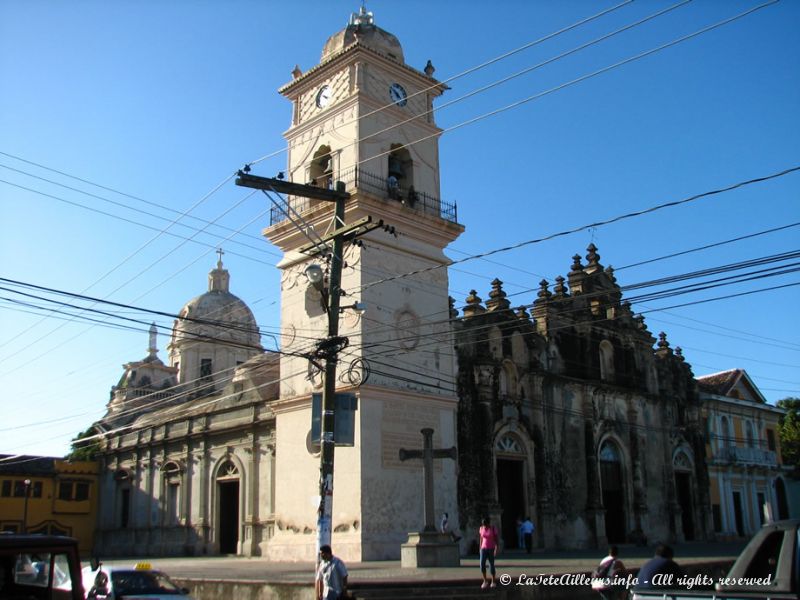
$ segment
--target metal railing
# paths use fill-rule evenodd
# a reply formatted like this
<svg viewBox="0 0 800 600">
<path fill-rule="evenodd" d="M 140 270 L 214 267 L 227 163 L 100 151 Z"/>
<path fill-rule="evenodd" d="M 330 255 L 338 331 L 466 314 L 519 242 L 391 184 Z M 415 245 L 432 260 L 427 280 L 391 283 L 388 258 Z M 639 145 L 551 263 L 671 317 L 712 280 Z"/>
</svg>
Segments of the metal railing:
<svg viewBox="0 0 800 600">
<path fill-rule="evenodd" d="M 333 180 L 344 182 L 348 193 L 365 193 L 388 202 L 399 202 L 407 208 L 416 212 L 434 216 L 457 224 L 457 204 L 453 202 L 447 202 L 423 192 L 414 190 L 413 187 L 406 188 L 398 185 L 390 191 L 387 180 L 383 177 L 356 167 L 352 167 L 339 173 L 337 177 L 323 183 L 330 186 Z M 290 196 L 286 199 L 297 213 L 301 213 L 311 207 L 311 201 L 307 198 Z M 273 206 L 270 210 L 270 225 L 274 225 L 287 219 L 285 207 Z"/>
<path fill-rule="evenodd" d="M 729 463 L 770 466 L 777 466 L 777 456 L 776 452 L 754 447 L 746 447 L 728 446 L 720 449 L 715 453 L 714 458 L 722 462 Z"/>
</svg>

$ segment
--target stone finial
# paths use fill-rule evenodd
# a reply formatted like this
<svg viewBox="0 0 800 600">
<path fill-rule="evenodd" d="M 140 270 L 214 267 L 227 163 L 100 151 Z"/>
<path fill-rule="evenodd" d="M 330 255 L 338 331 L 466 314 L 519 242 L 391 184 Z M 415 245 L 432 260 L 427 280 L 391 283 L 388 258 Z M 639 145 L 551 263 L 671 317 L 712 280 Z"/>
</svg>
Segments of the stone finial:
<svg viewBox="0 0 800 600">
<path fill-rule="evenodd" d="M 296 64 L 294 68 L 291 73 L 293 78 L 293 79 L 297 79 L 303 74 L 301 68 L 300 70 L 299 65 Z"/>
<path fill-rule="evenodd" d="M 612 283 L 616 283 L 616 279 L 614 273 L 614 269 L 613 267 L 609 265 L 609 266 L 605 268 L 605 272 L 608 276 Z"/>
<path fill-rule="evenodd" d="M 523 305 L 521 306 L 520 306 L 516 309 L 515 316 L 520 319 L 524 319 L 525 320 L 530 321 L 530 316 L 528 312 L 527 311 L 527 307 Z"/>
<path fill-rule="evenodd" d="M 672 354 L 672 350 L 667 339 L 666 333 L 660 332 L 658 335 L 657 349 L 656 352 L 659 356 L 663 356 Z"/>
<path fill-rule="evenodd" d="M 682 362 L 686 361 L 683 355 L 682 348 L 678 346 L 676 346 L 674 351 L 675 355 L 681 362 Z"/>
<path fill-rule="evenodd" d="M 552 296 L 552 295 L 548 288 L 549 284 L 547 280 L 543 278 L 540 282 L 539 286 L 540 288 L 537 294 L 537 299 L 534 303 L 538 303 L 547 302 Z"/>
<path fill-rule="evenodd" d="M 563 298 L 567 296 L 568 290 L 564 284 L 565 278 L 559 275 L 555 279 L 556 283 L 554 287 L 554 294 L 556 298 Z"/>
<path fill-rule="evenodd" d="M 634 315 L 633 319 L 637 328 L 638 329 L 643 330 L 646 328 L 645 323 L 645 319 L 643 315 L 641 314 L 637 314 L 635 315 Z"/>
<path fill-rule="evenodd" d="M 506 299 L 507 294 L 502 290 L 502 281 L 496 278 L 491 282 L 492 288 L 489 294 L 490 299 L 486 302 L 486 306 L 489 311 L 508 309 L 511 303 Z"/>
<path fill-rule="evenodd" d="M 585 271 L 588 273 L 592 273 L 602 268 L 599 262 L 600 256 L 597 252 L 597 247 L 591 242 L 587 248 L 587 256 L 586 254 L 587 264 Z"/>
<path fill-rule="evenodd" d="M 451 320 L 458 318 L 458 311 L 455 307 L 455 300 L 452 296 L 448 296 L 449 316 Z"/>
<path fill-rule="evenodd" d="M 485 312 L 486 310 L 481 304 L 482 300 L 477 295 L 476 290 L 471 290 L 465 301 L 467 305 L 463 309 L 463 314 L 465 318 L 472 317 Z"/>
<path fill-rule="evenodd" d="M 630 302 L 626 300 L 620 303 L 620 307 L 619 312 L 620 316 L 624 317 L 629 320 L 633 315 Z"/>
<path fill-rule="evenodd" d="M 430 59 L 429 59 L 426 64 L 424 68 L 424 72 L 428 77 L 432 77 L 436 69 L 435 68 L 432 63 Z"/>
<path fill-rule="evenodd" d="M 570 272 L 568 274 L 568 279 L 570 291 L 573 295 L 579 294 L 583 292 L 583 281 L 585 278 L 584 268 L 581 262 L 581 257 L 578 253 L 573 256 L 573 261 Z"/>
</svg>

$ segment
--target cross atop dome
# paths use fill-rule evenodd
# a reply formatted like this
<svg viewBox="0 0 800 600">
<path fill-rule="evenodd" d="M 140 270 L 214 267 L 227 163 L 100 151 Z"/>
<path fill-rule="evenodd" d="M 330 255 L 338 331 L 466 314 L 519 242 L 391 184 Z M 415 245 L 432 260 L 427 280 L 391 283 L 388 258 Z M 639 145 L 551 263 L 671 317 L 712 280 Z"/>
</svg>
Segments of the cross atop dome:
<svg viewBox="0 0 800 600">
<path fill-rule="evenodd" d="M 350 19 L 349 25 L 361 26 L 365 25 L 370 26 L 374 26 L 374 16 L 372 12 L 367 11 L 364 1 L 358 13 L 352 13 Z"/>
<path fill-rule="evenodd" d="M 220 247 L 216 252 L 218 255 L 217 267 L 209 272 L 209 284 L 208 291 L 211 292 L 217 291 L 222 292 L 229 292 L 229 286 L 230 276 L 228 271 L 223 268 L 222 257 L 224 252 Z"/>
</svg>

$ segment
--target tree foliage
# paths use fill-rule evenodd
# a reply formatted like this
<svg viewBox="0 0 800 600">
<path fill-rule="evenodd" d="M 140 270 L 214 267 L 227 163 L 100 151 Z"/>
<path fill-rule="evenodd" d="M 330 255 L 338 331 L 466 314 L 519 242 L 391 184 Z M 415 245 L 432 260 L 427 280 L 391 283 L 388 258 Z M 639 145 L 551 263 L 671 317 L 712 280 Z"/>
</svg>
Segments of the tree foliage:
<svg viewBox="0 0 800 600">
<path fill-rule="evenodd" d="M 800 473 L 800 398 L 790 397 L 777 402 L 777 406 L 786 410 L 787 412 L 780 420 L 779 431 L 781 446 L 781 452 L 784 464 L 793 467 L 795 473 Z"/>
<path fill-rule="evenodd" d="M 90 461 L 94 460 L 99 450 L 99 439 L 94 439 L 83 442 L 84 438 L 96 435 L 96 431 L 93 425 L 80 433 L 72 439 L 71 450 L 65 458 L 72 461 Z"/>
</svg>

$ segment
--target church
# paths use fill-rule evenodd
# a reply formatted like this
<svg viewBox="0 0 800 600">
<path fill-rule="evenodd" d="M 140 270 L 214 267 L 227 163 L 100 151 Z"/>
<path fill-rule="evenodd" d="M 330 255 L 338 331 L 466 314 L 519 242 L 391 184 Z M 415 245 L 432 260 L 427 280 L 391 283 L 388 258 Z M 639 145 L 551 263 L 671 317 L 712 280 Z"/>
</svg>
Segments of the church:
<svg viewBox="0 0 800 600">
<path fill-rule="evenodd" d="M 332 543 L 337 555 L 348 561 L 399 559 L 401 544 L 423 525 L 422 465 L 400 459 L 401 451 L 422 447 L 421 429 L 432 429 L 434 448 L 457 448 L 457 460 L 434 461 L 435 510 L 463 532 L 461 551 L 469 551 L 480 519 L 488 514 L 501 528 L 506 545 L 516 545 L 515 520 L 527 514 L 537 523 L 535 546 L 546 548 L 602 547 L 608 543 L 707 539 L 711 524 L 703 426 L 696 387 L 690 367 L 661 333 L 657 341 L 624 301 L 611 269 L 602 267 L 597 247 L 575 256 L 566 277 L 543 283 L 531 307 L 512 308 L 499 280 L 492 282 L 485 302 L 473 291 L 460 314 L 449 297 L 446 247 L 464 231 L 454 205 L 440 199 L 439 140 L 432 104 L 448 87 L 435 79 L 431 62 L 419 69 L 406 64 L 399 39 L 376 25 L 364 8 L 324 44 L 320 63 L 303 73 L 298 67 L 280 91 L 292 105 L 286 176 L 289 181 L 329 188 L 341 181 L 350 195 L 343 220 L 349 224 L 365 218 L 389 224 L 346 246 L 340 333 L 351 341 L 338 355 L 337 394 L 346 394 L 351 438 L 336 446 Z M 307 354 L 327 331 L 327 314 L 320 290 L 307 279 L 308 267 L 329 268 L 325 261 L 304 251 L 310 240 L 290 215 L 321 233 L 331 229 L 331 204 L 289 195 L 289 210 L 274 210 L 263 234 L 281 250 L 281 349 L 265 353 L 252 311 L 230 291 L 232 278 L 220 259 L 209 274 L 207 291 L 186 303 L 174 323 L 164 364 L 158 355 L 156 330 L 152 329 L 146 358 L 126 364 L 97 429 L 103 436 L 97 550 L 102 555 L 247 555 L 283 560 L 309 560 L 315 555 L 320 449 L 313 432 L 314 398 L 322 390 L 322 371 Z M 369 305 L 369 313 L 356 311 L 358 303 Z"/>
</svg>

